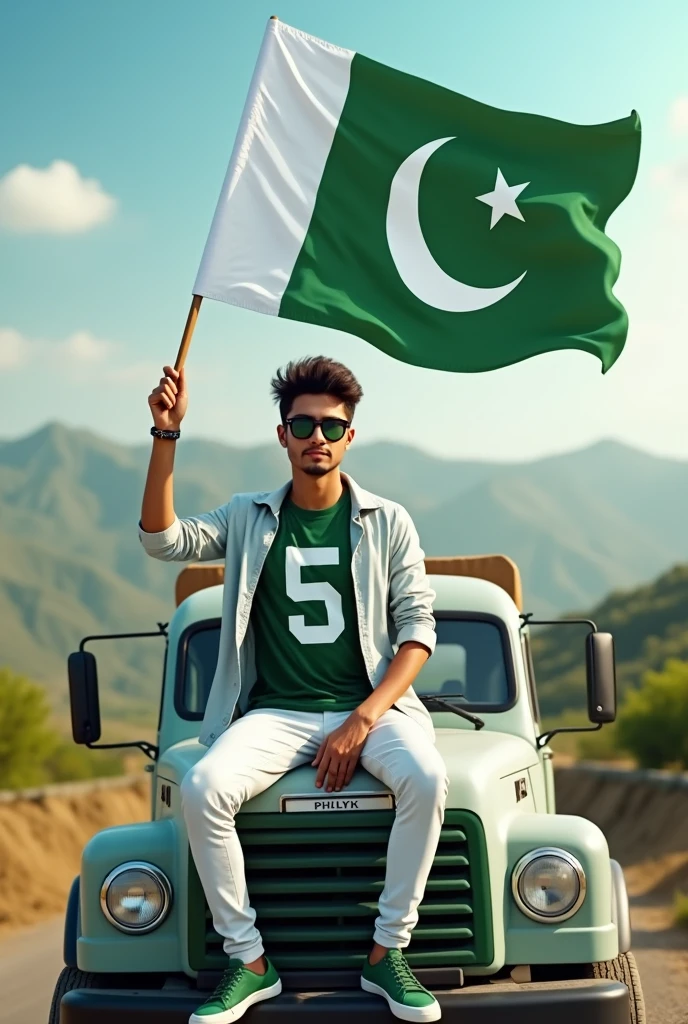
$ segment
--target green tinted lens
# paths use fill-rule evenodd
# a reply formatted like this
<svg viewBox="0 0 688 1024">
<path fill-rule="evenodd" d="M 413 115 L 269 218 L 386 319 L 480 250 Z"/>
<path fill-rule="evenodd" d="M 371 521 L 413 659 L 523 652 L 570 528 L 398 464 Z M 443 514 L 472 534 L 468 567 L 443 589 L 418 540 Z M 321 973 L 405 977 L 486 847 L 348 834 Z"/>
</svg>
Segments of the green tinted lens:
<svg viewBox="0 0 688 1024">
<path fill-rule="evenodd" d="M 311 436 L 314 430 L 314 421 L 312 417 L 304 416 L 305 417 L 293 418 L 291 421 L 291 428 L 293 436 L 298 439 L 306 439 Z"/>
<path fill-rule="evenodd" d="M 342 421 L 334 419 L 324 419 L 322 425 L 322 431 L 326 440 L 333 442 L 341 440 L 344 435 L 347 426 Z"/>
</svg>

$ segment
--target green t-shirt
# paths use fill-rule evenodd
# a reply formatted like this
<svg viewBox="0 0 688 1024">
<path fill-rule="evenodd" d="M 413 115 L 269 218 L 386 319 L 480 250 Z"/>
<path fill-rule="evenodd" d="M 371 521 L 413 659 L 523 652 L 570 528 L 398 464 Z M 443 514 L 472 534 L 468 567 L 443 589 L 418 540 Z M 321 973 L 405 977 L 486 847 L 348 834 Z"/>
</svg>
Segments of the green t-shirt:
<svg viewBox="0 0 688 1024">
<path fill-rule="evenodd" d="M 371 689 L 360 645 L 356 604 L 351 568 L 351 542 L 350 538 L 351 498 L 346 486 L 340 500 L 329 509 L 313 511 L 301 509 L 288 498 L 283 502 L 278 530 L 264 564 L 256 591 L 251 614 L 255 638 L 257 681 L 250 694 L 250 709 L 263 708 L 308 711 L 351 711 L 370 695 Z"/>
</svg>

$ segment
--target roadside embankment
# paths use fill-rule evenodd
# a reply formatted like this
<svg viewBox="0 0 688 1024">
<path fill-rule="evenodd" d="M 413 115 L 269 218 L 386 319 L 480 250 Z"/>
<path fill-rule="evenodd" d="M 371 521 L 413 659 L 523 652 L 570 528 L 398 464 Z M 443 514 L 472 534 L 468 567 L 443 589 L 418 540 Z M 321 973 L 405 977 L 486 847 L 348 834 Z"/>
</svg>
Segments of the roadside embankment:
<svg viewBox="0 0 688 1024">
<path fill-rule="evenodd" d="M 661 771 L 637 771 L 593 765 L 578 765 L 558 769 L 556 773 L 557 808 L 558 812 L 584 816 L 594 822 L 606 833 L 612 855 L 623 865 L 631 895 L 640 896 L 652 892 L 656 898 L 663 895 L 672 900 L 675 890 L 688 891 L 688 774 L 673 774 Z"/>
<path fill-rule="evenodd" d="M 98 831 L 109 826 L 145 820 L 150 815 L 150 783 L 148 778 L 128 777 L 63 784 L 16 792 L 0 791 L 0 933 L 62 913 L 72 880 L 79 872 L 81 853 L 86 842 Z"/>
</svg>

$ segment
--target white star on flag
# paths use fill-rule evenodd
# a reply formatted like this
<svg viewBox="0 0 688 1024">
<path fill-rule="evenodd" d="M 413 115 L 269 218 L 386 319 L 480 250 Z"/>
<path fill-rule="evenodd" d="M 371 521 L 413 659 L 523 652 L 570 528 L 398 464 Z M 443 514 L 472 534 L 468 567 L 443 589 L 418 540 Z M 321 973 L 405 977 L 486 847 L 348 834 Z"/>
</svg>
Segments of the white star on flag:
<svg viewBox="0 0 688 1024">
<path fill-rule="evenodd" d="M 524 218 L 516 203 L 516 199 L 531 182 L 526 182 L 519 185 L 509 186 L 506 181 L 498 167 L 494 191 L 474 197 L 492 207 L 490 230 L 494 227 L 505 213 L 524 222 Z"/>
</svg>

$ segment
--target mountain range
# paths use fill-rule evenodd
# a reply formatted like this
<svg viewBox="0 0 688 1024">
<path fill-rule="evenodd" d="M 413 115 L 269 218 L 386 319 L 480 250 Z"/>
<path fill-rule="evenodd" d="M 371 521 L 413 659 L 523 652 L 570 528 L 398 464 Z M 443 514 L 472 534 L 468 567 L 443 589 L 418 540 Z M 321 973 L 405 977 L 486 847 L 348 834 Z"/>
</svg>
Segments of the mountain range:
<svg viewBox="0 0 688 1024">
<path fill-rule="evenodd" d="M 361 485 L 404 504 L 413 516 L 427 554 L 436 555 L 505 552 L 518 563 L 523 577 L 527 610 L 547 616 L 594 605 L 611 591 L 631 588 L 688 559 L 688 462 L 657 457 L 607 440 L 583 450 L 518 464 L 442 459 L 404 445 L 384 441 L 351 449 L 345 467 Z M 145 557 L 137 537 L 137 523 L 150 446 L 125 446 L 86 431 L 51 423 L 26 437 L 0 442 L 0 662 L 45 683 L 61 704 L 66 692 L 64 658 L 85 634 L 153 629 L 171 616 L 173 583 L 178 568 Z M 276 444 L 240 449 L 209 441 L 191 439 L 178 444 L 174 502 L 180 516 L 204 511 L 226 502 L 233 492 L 275 488 L 289 476 L 284 454 Z M 147 712 L 160 684 L 160 641 L 139 640 L 101 646 L 108 680 L 106 705 L 131 716 Z"/>
</svg>

